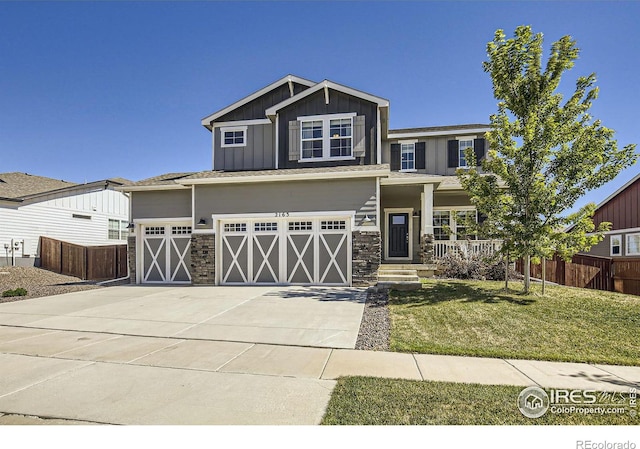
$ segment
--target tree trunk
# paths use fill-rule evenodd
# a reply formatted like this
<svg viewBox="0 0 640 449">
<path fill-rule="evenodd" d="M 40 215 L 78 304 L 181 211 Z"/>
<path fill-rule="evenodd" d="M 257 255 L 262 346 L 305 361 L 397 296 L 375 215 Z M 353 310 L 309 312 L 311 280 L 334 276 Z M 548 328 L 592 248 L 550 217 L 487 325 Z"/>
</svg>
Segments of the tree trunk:
<svg viewBox="0 0 640 449">
<path fill-rule="evenodd" d="M 528 294 L 530 290 L 530 265 L 531 259 L 530 255 L 526 255 L 525 257 L 524 264 L 524 294 Z"/>
<path fill-rule="evenodd" d="M 509 271 L 509 254 L 507 250 L 506 254 L 504 261 L 505 259 L 505 292 L 508 292 Z"/>
<path fill-rule="evenodd" d="M 542 278 L 542 286 L 541 288 L 543 297 L 545 295 L 545 291 L 546 271 L 546 258 L 543 257 L 541 262 Z"/>
</svg>

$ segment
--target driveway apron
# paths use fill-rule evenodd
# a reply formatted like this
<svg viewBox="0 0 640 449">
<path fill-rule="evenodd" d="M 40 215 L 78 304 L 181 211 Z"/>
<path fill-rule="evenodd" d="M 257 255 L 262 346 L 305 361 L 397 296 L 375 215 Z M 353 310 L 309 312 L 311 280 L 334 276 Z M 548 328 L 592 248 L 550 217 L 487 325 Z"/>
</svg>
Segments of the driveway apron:
<svg viewBox="0 0 640 449">
<path fill-rule="evenodd" d="M 336 381 L 320 378 L 333 348 L 354 348 L 364 306 L 365 292 L 361 289 L 301 287 L 160 287 L 124 286 L 0 304 L 0 412 L 99 423 L 124 424 L 317 424 L 322 417 Z"/>
</svg>

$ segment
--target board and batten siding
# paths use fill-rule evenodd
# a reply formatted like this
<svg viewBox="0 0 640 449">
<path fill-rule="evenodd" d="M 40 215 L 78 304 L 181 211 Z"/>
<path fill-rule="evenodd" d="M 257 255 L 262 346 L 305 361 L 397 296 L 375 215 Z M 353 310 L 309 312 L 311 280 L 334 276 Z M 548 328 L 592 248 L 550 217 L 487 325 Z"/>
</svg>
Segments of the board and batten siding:
<svg viewBox="0 0 640 449">
<path fill-rule="evenodd" d="M 219 122 L 236 121 L 258 119 L 265 119 L 265 110 L 291 97 L 290 86 L 286 83 L 277 87 L 244 105 L 240 106 L 215 120 Z M 308 87 L 299 83 L 293 82 L 294 95 L 306 90 Z"/>
<path fill-rule="evenodd" d="M 454 140 L 456 136 L 443 136 L 441 137 L 429 137 L 400 139 L 383 141 L 382 150 L 382 163 L 391 163 L 391 144 L 398 143 L 405 140 L 411 141 L 425 142 L 425 169 L 416 170 L 419 172 L 436 175 L 451 176 L 456 176 L 456 168 L 452 168 L 448 167 L 448 140 Z M 485 139 L 485 144 L 484 153 L 488 153 L 488 144 Z M 460 137 L 464 136 L 463 131 L 459 135 Z"/>
<path fill-rule="evenodd" d="M 612 223 L 612 230 L 640 228 L 640 179 L 638 179 L 609 201 L 596 210 L 594 214 L 593 220 L 596 227 L 602 222 L 608 222 Z"/>
<path fill-rule="evenodd" d="M 282 109 L 279 113 L 278 145 L 279 163 L 279 168 L 328 167 L 342 165 L 370 165 L 376 163 L 377 153 L 377 105 L 372 102 L 331 89 L 329 89 L 329 104 L 326 104 L 324 89 L 316 92 Z M 365 128 L 364 132 L 365 142 L 365 157 L 357 157 L 353 160 L 304 162 L 300 163 L 296 160 L 289 160 L 289 123 L 298 120 L 298 117 L 337 114 L 348 114 L 356 112 L 356 116 L 365 116 Z"/>
<path fill-rule="evenodd" d="M 246 146 L 238 147 L 222 147 L 222 133 L 219 127 L 214 128 L 215 136 L 214 159 L 214 170 L 220 170 L 233 171 L 250 170 L 271 169 L 275 168 L 274 135 L 275 124 L 263 124 L 261 125 L 248 125 L 246 135 Z"/>
<path fill-rule="evenodd" d="M 323 181 L 264 182 L 260 184 L 200 185 L 195 187 L 195 218 L 208 218 L 206 227 L 197 227 L 200 229 L 211 228 L 212 224 L 210 219 L 212 215 L 231 214 L 274 213 L 301 212 L 343 211 L 352 210 L 356 212 L 355 223 L 357 227 L 368 214 L 372 224 L 376 224 L 376 178 L 363 179 Z"/>
<path fill-rule="evenodd" d="M 24 241 L 24 245 L 16 253 L 16 257 L 39 257 L 39 236 L 45 236 L 82 245 L 98 245 L 125 244 L 126 240 L 108 239 L 108 219 L 115 219 L 129 222 L 129 199 L 125 194 L 109 189 L 92 190 L 88 189 L 86 191 L 78 190 L 44 196 L 17 207 L 0 207 L 0 258 L 4 263 L 7 256 L 11 259 L 11 254 L 5 251 L 4 244 L 11 244 L 11 239 Z M 79 218 L 74 216 L 85 216 L 91 218 Z"/>
<path fill-rule="evenodd" d="M 176 190 L 138 191 L 131 193 L 131 210 L 132 220 L 156 218 L 164 218 L 191 217 L 191 189 L 178 189 Z"/>
</svg>

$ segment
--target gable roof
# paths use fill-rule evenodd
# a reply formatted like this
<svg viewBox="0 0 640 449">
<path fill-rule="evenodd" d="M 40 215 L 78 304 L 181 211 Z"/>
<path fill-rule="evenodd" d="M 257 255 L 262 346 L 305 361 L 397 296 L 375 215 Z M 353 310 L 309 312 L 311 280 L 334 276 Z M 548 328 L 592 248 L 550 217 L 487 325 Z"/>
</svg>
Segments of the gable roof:
<svg viewBox="0 0 640 449">
<path fill-rule="evenodd" d="M 76 185 L 76 183 L 24 173 L 16 172 L 0 173 L 0 197 L 6 199 L 11 199 L 18 200 L 27 196 L 51 191 Z"/>
<path fill-rule="evenodd" d="M 89 187 L 101 187 L 106 188 L 110 185 L 122 186 L 132 182 L 123 178 L 115 178 L 87 183 L 82 184 L 24 173 L 18 172 L 11 172 L 9 173 L 0 173 L 0 200 L 14 202 L 21 202 L 28 199 L 55 192 L 64 191 Z"/>
<path fill-rule="evenodd" d="M 325 88 L 331 89 L 376 103 L 377 103 L 379 107 L 389 107 L 389 100 L 366 93 L 328 80 L 324 80 L 305 90 L 271 107 L 266 110 L 266 116 L 273 119 L 279 110 Z"/>
<path fill-rule="evenodd" d="M 282 85 L 291 82 L 295 82 L 310 87 L 316 84 L 315 82 L 290 74 L 282 78 L 230 105 L 202 119 L 201 122 L 203 126 L 209 127 L 212 121 L 240 107 Z"/>
</svg>

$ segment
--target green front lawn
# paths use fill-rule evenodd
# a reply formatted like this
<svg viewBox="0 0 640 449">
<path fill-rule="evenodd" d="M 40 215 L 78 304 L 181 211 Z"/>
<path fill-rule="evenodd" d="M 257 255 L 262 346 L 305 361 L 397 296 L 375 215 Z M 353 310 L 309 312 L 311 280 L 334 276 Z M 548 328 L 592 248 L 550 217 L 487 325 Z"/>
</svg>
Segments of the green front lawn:
<svg viewBox="0 0 640 449">
<path fill-rule="evenodd" d="M 574 413 L 562 414 L 554 414 L 549 411 L 542 417 L 535 419 L 524 417 L 517 407 L 517 398 L 523 387 L 466 384 L 357 377 L 349 377 L 339 379 L 321 424 L 330 425 L 499 425 L 505 424 L 512 425 L 544 424 L 553 425 L 639 425 L 639 418 L 632 418 L 628 413 L 620 414 L 587 415 Z"/>
<path fill-rule="evenodd" d="M 520 283 L 510 283 L 511 291 L 504 292 L 504 282 L 482 281 L 428 280 L 422 290 L 411 292 L 391 291 L 389 299 L 391 322 L 391 349 L 395 351 L 423 353 L 582 362 L 640 366 L 640 297 L 600 291 L 548 285 L 545 297 L 539 295 L 540 286 L 534 284 L 532 294 L 522 296 Z"/>
</svg>

